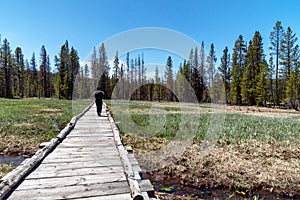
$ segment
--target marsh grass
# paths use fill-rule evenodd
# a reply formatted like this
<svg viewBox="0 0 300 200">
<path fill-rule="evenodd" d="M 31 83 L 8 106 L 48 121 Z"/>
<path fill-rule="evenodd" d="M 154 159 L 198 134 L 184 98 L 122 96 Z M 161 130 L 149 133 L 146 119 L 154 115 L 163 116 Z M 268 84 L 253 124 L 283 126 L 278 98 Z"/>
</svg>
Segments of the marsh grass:
<svg viewBox="0 0 300 200">
<path fill-rule="evenodd" d="M 206 138 L 210 127 L 220 125 L 221 127 L 217 139 L 226 140 L 231 143 L 246 142 L 250 140 L 255 140 L 261 142 L 268 143 L 276 141 L 277 142 L 288 145 L 300 145 L 300 124 L 298 118 L 287 118 L 269 117 L 238 114 L 228 113 L 224 115 L 224 121 L 219 124 L 212 124 L 212 120 L 213 116 L 220 115 L 222 114 L 209 112 L 211 108 L 208 104 L 200 105 L 200 112 L 186 112 L 184 107 L 173 106 L 177 103 L 172 103 L 161 105 L 157 103 L 153 103 L 133 101 L 127 105 L 124 103 L 114 104 L 112 110 L 111 110 L 120 128 L 121 134 L 128 134 L 159 137 L 171 140 L 177 135 L 180 130 L 183 134 L 195 137 L 195 140 L 202 140 Z M 164 111 L 155 113 L 151 112 L 151 111 L 156 108 Z M 160 126 L 160 130 L 154 129 L 148 129 Z M 130 119 L 133 123 L 129 123 L 125 119 Z M 160 115 L 164 115 L 164 120 L 160 120 L 163 117 Z M 159 120 L 151 121 L 152 118 Z M 197 121 L 193 121 L 193 119 L 198 119 Z"/>
<path fill-rule="evenodd" d="M 109 106 L 123 136 L 123 142 L 133 147 L 138 158 L 143 157 L 150 151 L 157 151 L 182 134 L 186 137 L 193 137 L 193 144 L 174 162 L 163 168 L 149 172 L 154 182 L 164 186 L 169 186 L 168 179 L 176 180 L 180 187 L 191 186 L 195 188 L 226 188 L 243 199 L 251 199 L 258 196 L 268 199 L 280 197 L 279 196 L 298 199 L 300 191 L 300 153 L 299 149 L 300 143 L 300 114 L 286 110 L 280 110 L 280 115 L 272 109 L 255 108 L 255 110 L 243 113 L 239 111 L 222 112 L 215 109 L 209 104 L 200 104 L 198 110 L 191 105 L 181 106 L 176 103 L 127 102 L 129 106 L 124 102 L 115 102 Z M 215 145 L 203 156 L 203 144 L 210 139 L 216 141 Z M 157 108 L 160 112 L 154 112 Z M 211 127 L 220 126 L 215 129 Z M 143 163 L 139 161 L 143 168 Z"/>
<path fill-rule="evenodd" d="M 8 164 L 0 164 L 0 179 L 6 175 L 6 174 L 16 168 L 15 167 L 15 166 Z"/>
<path fill-rule="evenodd" d="M 72 102 L 67 100 L 47 99 L 0 99 L 0 152 L 7 154 L 33 155 L 38 148 L 38 144 L 45 141 L 48 141 L 55 136 L 69 122 L 72 117 Z"/>
</svg>

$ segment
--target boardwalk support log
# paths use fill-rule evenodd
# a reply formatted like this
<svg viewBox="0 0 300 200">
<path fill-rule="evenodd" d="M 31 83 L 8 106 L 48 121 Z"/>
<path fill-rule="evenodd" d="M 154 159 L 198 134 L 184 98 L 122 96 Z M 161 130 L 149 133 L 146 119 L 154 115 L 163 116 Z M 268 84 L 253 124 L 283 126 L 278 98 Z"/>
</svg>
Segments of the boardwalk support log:
<svg viewBox="0 0 300 200">
<path fill-rule="evenodd" d="M 119 155 L 124 168 L 125 173 L 130 189 L 131 195 L 133 199 L 134 200 L 144 200 L 144 198 L 140 189 L 138 181 L 136 180 L 137 178 L 135 174 L 131 164 L 128 158 L 127 153 L 128 155 L 127 151 L 123 145 L 121 139 L 119 131 L 114 121 L 109 112 L 107 112 L 107 113 L 109 117 L 110 123 L 112 127 L 114 135 L 114 139 L 118 148 L 119 152 Z"/>
</svg>

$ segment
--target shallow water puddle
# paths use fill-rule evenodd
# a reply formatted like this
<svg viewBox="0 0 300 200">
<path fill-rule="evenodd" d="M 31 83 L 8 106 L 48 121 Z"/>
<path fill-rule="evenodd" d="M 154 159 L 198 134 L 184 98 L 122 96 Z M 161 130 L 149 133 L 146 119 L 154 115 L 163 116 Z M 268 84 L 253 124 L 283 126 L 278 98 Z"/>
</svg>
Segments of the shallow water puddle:
<svg viewBox="0 0 300 200">
<path fill-rule="evenodd" d="M 25 158 L 21 156 L 9 155 L 0 155 L 0 164 L 9 164 L 13 166 L 18 166 L 19 164 L 25 160 Z"/>
</svg>

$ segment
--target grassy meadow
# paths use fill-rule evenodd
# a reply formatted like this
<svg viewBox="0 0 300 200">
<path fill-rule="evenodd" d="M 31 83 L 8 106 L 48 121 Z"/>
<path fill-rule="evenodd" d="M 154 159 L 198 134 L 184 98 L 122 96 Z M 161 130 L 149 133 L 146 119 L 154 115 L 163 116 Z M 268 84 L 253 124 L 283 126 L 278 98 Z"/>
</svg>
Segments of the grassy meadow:
<svg viewBox="0 0 300 200">
<path fill-rule="evenodd" d="M 0 152 L 3 154 L 14 154 L 31 156 L 38 150 L 38 146 L 41 142 L 48 141 L 57 135 L 63 127 L 69 122 L 72 117 L 72 101 L 52 99 L 0 99 Z"/>
<path fill-rule="evenodd" d="M 208 104 L 184 104 L 164 102 L 146 102 L 132 101 L 128 102 L 114 101 L 107 103 L 123 136 L 124 143 L 133 147 L 142 167 L 147 168 L 155 158 L 156 153 L 174 140 L 181 139 L 192 139 L 189 146 L 174 160 L 161 168 L 155 169 L 147 173 L 151 176 L 157 190 L 170 187 L 175 188 L 174 191 L 178 191 L 182 188 L 198 188 L 199 192 L 191 195 L 197 198 L 206 198 L 205 193 L 206 188 L 218 188 L 227 191 L 221 198 L 275 198 L 281 198 L 300 197 L 300 113 L 289 110 L 282 110 L 266 109 L 255 107 L 242 108 L 215 106 Z M 143 160 L 149 151 L 153 151 L 153 158 L 148 162 Z M 213 142 L 212 146 L 203 154 L 207 142 Z"/>
</svg>

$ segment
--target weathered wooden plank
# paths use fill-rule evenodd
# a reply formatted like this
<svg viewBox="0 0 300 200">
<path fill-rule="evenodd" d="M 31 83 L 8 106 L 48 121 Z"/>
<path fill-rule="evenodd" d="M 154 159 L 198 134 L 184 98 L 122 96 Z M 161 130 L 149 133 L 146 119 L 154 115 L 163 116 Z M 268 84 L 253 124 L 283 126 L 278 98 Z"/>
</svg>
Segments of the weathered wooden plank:
<svg viewBox="0 0 300 200">
<path fill-rule="evenodd" d="M 93 136 L 89 137 L 79 137 L 67 138 L 66 137 L 65 142 L 81 142 L 79 141 L 84 142 L 89 142 L 102 143 L 106 144 L 104 143 L 110 143 L 114 144 L 114 140 L 113 137 L 106 137 L 96 136 Z"/>
<path fill-rule="evenodd" d="M 111 195 L 129 193 L 129 189 L 126 181 L 124 182 L 119 182 L 100 184 L 78 185 L 71 186 L 62 188 L 41 189 L 31 190 L 30 191 L 26 190 L 20 190 L 16 189 L 17 192 L 12 194 L 10 197 L 12 199 L 52 199 L 50 200 L 59 199 L 66 199 L 86 197 L 94 197 L 98 196 Z"/>
<path fill-rule="evenodd" d="M 67 136 L 67 138 L 71 138 L 82 137 L 97 137 L 105 139 L 107 137 L 113 137 L 112 133 L 108 132 L 102 133 L 97 133 L 88 132 L 84 133 L 77 133 Z"/>
<path fill-rule="evenodd" d="M 112 145 L 109 146 L 104 146 L 100 148 L 99 147 L 87 146 L 74 146 L 76 147 L 69 146 L 65 147 L 67 146 L 60 146 L 53 151 L 53 152 L 56 151 L 69 151 L 86 152 L 99 152 L 99 150 L 103 149 L 105 151 L 111 149 L 109 150 L 114 149 L 115 151 L 116 147 Z"/>
<path fill-rule="evenodd" d="M 73 142 L 66 143 L 62 143 L 61 142 L 60 147 L 80 147 L 85 148 L 89 147 L 86 143 L 86 145 L 81 141 L 75 141 Z M 110 143 L 103 143 L 95 142 L 93 143 L 89 143 L 89 145 L 93 145 L 94 149 L 96 147 L 105 147 L 114 146 L 114 144 Z"/>
<path fill-rule="evenodd" d="M 52 154 L 50 158 L 54 158 L 56 157 L 60 158 L 67 157 L 76 157 L 81 156 L 83 157 L 90 156 L 98 158 L 105 157 L 118 156 L 118 155 L 115 151 L 115 149 L 111 148 L 110 149 L 106 149 L 104 152 L 99 150 L 100 151 L 83 151 L 79 152 L 67 151 L 58 151 L 54 153 L 56 154 Z"/>
<path fill-rule="evenodd" d="M 117 159 L 112 160 L 110 159 L 102 160 L 95 157 L 93 157 L 89 156 L 91 157 L 81 158 L 76 159 L 76 163 L 77 162 L 92 162 L 105 163 L 107 165 L 117 165 L 121 163 L 120 160 L 115 160 Z M 42 163 L 71 163 L 75 162 L 75 160 L 72 158 L 67 158 L 63 159 L 48 159 L 43 161 Z"/>
<path fill-rule="evenodd" d="M 119 159 L 119 155 L 115 153 L 117 152 L 105 151 L 107 152 L 102 152 L 98 154 L 94 153 L 86 152 L 88 153 L 78 153 L 74 152 L 70 153 L 70 152 L 68 153 L 52 154 L 48 156 L 45 160 L 54 159 L 66 159 L 70 158 L 77 159 L 77 158 L 79 159 L 83 158 L 92 157 L 96 159 L 100 159 L 100 160 L 104 159 L 105 160 L 109 158 L 118 159 Z"/>
<path fill-rule="evenodd" d="M 101 196 L 93 197 L 83 198 L 79 198 L 82 200 L 88 199 L 89 200 L 132 200 L 132 199 L 129 193 L 127 194 L 121 194 L 113 195 Z M 144 200 L 146 200 L 145 197 Z"/>
<path fill-rule="evenodd" d="M 32 173 L 28 176 L 28 179 L 41 178 L 61 177 L 77 176 L 84 175 L 92 175 L 105 174 L 108 176 L 109 176 L 114 173 L 122 174 L 123 173 L 123 169 L 122 166 L 112 166 L 108 167 L 90 168 L 78 168 L 61 170 L 59 169 L 51 171 L 47 171 L 43 170 L 44 171 L 39 171 Z"/>
<path fill-rule="evenodd" d="M 80 162 L 66 163 L 62 163 L 56 164 L 58 163 L 52 163 L 42 164 L 32 173 L 43 171 L 47 171 L 64 170 L 69 170 L 79 168 L 77 169 L 86 168 L 92 168 L 111 167 L 118 167 L 116 166 L 122 167 L 122 165 L 119 161 L 118 163 L 116 162 L 111 161 L 110 163 L 108 162 Z M 115 163 L 117 163 L 117 165 L 111 165 Z M 137 164 L 136 166 L 138 166 Z"/>
<path fill-rule="evenodd" d="M 39 179 L 24 179 L 27 180 L 23 182 L 18 188 L 18 190 L 28 190 L 53 188 L 59 188 L 76 185 L 97 184 L 120 182 L 127 181 L 125 176 L 126 175 L 122 174 L 112 173 L 114 174 L 110 174 L 110 176 L 100 175 L 94 176 L 96 175 L 82 175 L 78 176 L 62 177 L 47 178 Z"/>
</svg>

